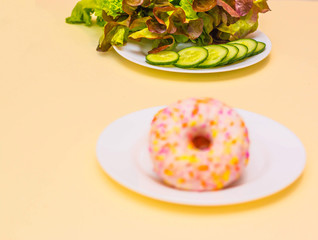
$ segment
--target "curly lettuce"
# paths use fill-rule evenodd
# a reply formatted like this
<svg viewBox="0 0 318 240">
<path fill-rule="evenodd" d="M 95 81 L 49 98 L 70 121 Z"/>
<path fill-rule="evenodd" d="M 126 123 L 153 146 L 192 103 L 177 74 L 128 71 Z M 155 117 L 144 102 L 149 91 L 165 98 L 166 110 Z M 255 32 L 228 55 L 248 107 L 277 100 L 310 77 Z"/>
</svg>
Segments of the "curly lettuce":
<svg viewBox="0 0 318 240">
<path fill-rule="evenodd" d="M 246 11 L 246 7 L 243 12 L 243 16 L 233 24 L 227 24 L 223 23 L 217 27 L 218 30 L 223 33 L 227 33 L 229 38 L 229 39 L 226 40 L 234 40 L 239 39 L 244 37 L 250 33 L 255 32 L 258 27 L 258 13 L 264 13 L 270 10 L 266 2 L 266 0 L 255 0 L 249 8 L 249 11 Z"/>
<path fill-rule="evenodd" d="M 82 0 L 77 3 L 72 11 L 71 16 L 67 18 L 66 17 L 66 22 L 69 23 L 75 24 L 80 23 L 86 23 L 84 24 L 88 26 L 92 25 L 91 16 L 94 12 L 97 7 L 97 3 L 96 0 Z"/>
<path fill-rule="evenodd" d="M 144 39 L 152 39 L 154 43 L 154 48 L 152 52 L 160 51 L 173 48 L 177 43 L 190 41 L 198 45 L 206 45 L 220 43 L 245 37 L 248 34 L 255 31 L 258 27 L 258 19 L 259 13 L 264 13 L 270 10 L 267 4 L 266 0 L 110 0 L 82 0 L 77 3 L 72 12 L 70 17 L 66 18 L 66 23 L 78 24 L 82 23 L 88 26 L 93 24 L 92 16 L 95 15 L 97 24 L 104 27 L 104 32 L 97 46 L 97 51 L 107 51 L 114 45 L 123 45 L 130 39 L 137 40 Z"/>
<path fill-rule="evenodd" d="M 180 0 L 179 4 L 180 6 L 184 11 L 186 15 L 187 19 L 196 19 L 198 18 L 197 13 L 193 8 L 192 6 L 193 2 L 193 0 Z"/>
<path fill-rule="evenodd" d="M 122 4 L 123 0 L 110 0 L 112 1 L 106 0 L 96 0 L 97 2 L 98 10 L 104 10 L 108 16 L 110 16 L 114 18 L 114 19 L 118 17 L 125 12 L 123 10 L 122 8 Z"/>
</svg>

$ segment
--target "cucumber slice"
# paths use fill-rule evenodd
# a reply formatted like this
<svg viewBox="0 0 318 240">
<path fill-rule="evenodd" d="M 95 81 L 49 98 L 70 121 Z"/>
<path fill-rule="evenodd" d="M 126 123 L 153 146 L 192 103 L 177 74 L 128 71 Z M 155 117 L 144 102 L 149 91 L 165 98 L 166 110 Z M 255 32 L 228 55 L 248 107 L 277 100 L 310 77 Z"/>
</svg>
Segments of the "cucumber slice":
<svg viewBox="0 0 318 240">
<path fill-rule="evenodd" d="M 258 42 L 257 45 L 257 46 L 252 56 L 256 55 L 264 51 L 266 46 L 266 44 L 262 42 Z"/>
<path fill-rule="evenodd" d="M 227 44 L 232 45 L 238 48 L 239 52 L 237 54 L 229 63 L 231 63 L 244 59 L 246 57 L 248 50 L 248 49 L 245 45 L 237 43 L 232 43 L 232 42 Z"/>
<path fill-rule="evenodd" d="M 228 49 L 222 46 L 218 45 L 211 45 L 207 46 L 204 46 L 205 50 L 206 48 L 208 52 L 208 56 L 205 60 L 205 61 L 198 65 L 197 67 L 202 68 L 207 68 L 216 66 L 226 57 L 228 53 Z"/>
<path fill-rule="evenodd" d="M 253 39 L 240 39 L 236 40 L 229 43 L 239 43 L 245 45 L 248 49 L 248 51 L 246 57 L 248 57 L 252 55 L 255 50 L 257 46 L 257 41 Z"/>
<path fill-rule="evenodd" d="M 172 64 L 178 61 L 179 57 L 178 53 L 177 53 L 173 51 L 162 51 L 160 52 L 146 55 L 146 62 L 153 65 L 167 65 Z"/>
<path fill-rule="evenodd" d="M 195 67 L 204 61 L 208 56 L 208 51 L 205 49 L 206 48 L 193 46 L 193 47 L 184 48 L 178 52 L 179 56 L 179 58 L 177 62 L 174 65 L 181 68 L 191 68 Z"/>
<path fill-rule="evenodd" d="M 237 55 L 239 51 L 239 49 L 234 45 L 227 44 L 223 44 L 220 46 L 227 48 L 228 50 L 228 54 L 226 56 L 218 65 L 219 66 L 225 65 L 231 62 L 231 60 L 233 60 Z"/>
</svg>

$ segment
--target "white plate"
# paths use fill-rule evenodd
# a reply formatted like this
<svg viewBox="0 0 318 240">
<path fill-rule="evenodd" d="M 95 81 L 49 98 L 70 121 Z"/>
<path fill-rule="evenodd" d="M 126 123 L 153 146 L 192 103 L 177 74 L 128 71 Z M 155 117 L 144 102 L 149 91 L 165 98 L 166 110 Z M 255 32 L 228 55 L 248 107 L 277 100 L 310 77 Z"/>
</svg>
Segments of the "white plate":
<svg viewBox="0 0 318 240">
<path fill-rule="evenodd" d="M 177 190 L 162 183 L 152 170 L 152 164 L 148 153 L 147 144 L 147 139 L 151 121 L 155 113 L 163 107 L 161 106 L 146 109 L 129 114 L 113 122 L 104 130 L 99 138 L 97 145 L 97 154 L 98 160 L 102 167 L 109 176 L 122 185 L 133 191 L 152 198 L 168 202 L 188 205 L 209 206 L 226 205 L 240 203 L 258 199 L 275 193 L 285 188 L 297 179 L 303 171 L 306 159 L 304 147 L 300 141 L 292 132 L 282 125 L 261 115 L 243 110 L 236 109 L 244 120 L 249 130 L 249 134 L 251 142 L 250 155 L 250 161 L 242 176 L 236 183 L 229 187 L 218 191 L 197 192 Z"/>
<path fill-rule="evenodd" d="M 185 69 L 174 67 L 165 67 L 152 65 L 145 62 L 145 58 L 148 52 L 151 48 L 152 50 L 151 41 L 146 42 L 142 42 L 130 41 L 125 45 L 121 47 L 114 46 L 115 51 L 123 57 L 130 61 L 143 66 L 151 68 L 160 70 L 173 72 L 192 73 L 210 73 L 230 71 L 247 67 L 257 63 L 267 57 L 271 50 L 271 42 L 269 38 L 265 34 L 260 31 L 257 31 L 246 37 L 252 38 L 258 41 L 265 42 L 266 46 L 265 50 L 261 53 L 257 55 L 250 57 L 236 63 L 229 65 L 225 66 L 206 69 Z M 190 45 L 184 44 L 179 44 L 177 51 L 178 50 Z"/>
</svg>

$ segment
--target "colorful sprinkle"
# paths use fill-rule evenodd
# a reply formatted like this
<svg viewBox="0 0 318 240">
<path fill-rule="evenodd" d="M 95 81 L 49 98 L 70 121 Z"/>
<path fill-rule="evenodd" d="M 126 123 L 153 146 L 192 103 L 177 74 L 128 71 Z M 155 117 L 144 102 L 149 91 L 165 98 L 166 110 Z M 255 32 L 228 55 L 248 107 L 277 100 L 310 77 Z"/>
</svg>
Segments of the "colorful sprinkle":
<svg viewBox="0 0 318 240">
<path fill-rule="evenodd" d="M 158 112 L 154 117 L 152 121 L 149 139 L 149 152 L 154 165 L 154 170 L 163 181 L 168 184 L 177 188 L 189 190 L 201 191 L 208 190 L 217 190 L 225 187 L 238 178 L 249 160 L 249 145 L 248 132 L 244 122 L 234 109 L 231 108 L 219 101 L 209 98 L 189 99 L 181 100 Z M 199 144 L 204 143 L 204 147 L 197 146 L 198 142 Z M 201 141 L 193 141 L 198 137 Z"/>
</svg>

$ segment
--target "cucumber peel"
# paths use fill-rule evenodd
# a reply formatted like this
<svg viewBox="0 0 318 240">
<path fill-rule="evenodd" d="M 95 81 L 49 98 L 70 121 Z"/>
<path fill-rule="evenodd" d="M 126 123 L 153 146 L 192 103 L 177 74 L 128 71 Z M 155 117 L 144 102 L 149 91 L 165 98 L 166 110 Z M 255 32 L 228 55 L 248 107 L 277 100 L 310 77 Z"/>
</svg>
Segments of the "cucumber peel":
<svg viewBox="0 0 318 240">
<path fill-rule="evenodd" d="M 264 51 L 266 47 L 266 44 L 262 42 L 258 42 L 257 45 L 257 46 L 255 50 L 256 51 L 254 51 L 252 56 L 256 55 Z"/>
<path fill-rule="evenodd" d="M 223 44 L 222 47 L 224 47 L 228 49 L 228 53 L 224 59 L 218 64 L 218 66 L 222 66 L 230 63 L 237 55 L 239 51 L 239 49 L 234 45 L 227 44 Z"/>
<path fill-rule="evenodd" d="M 165 50 L 157 53 L 148 54 L 146 57 L 146 62 L 153 65 L 173 65 L 180 68 L 210 68 L 218 66 L 225 66 L 244 59 L 251 56 L 254 56 L 264 51 L 266 47 L 265 43 L 257 41 L 253 39 L 240 39 L 224 44 L 217 45 L 199 46 L 194 46 L 185 48 L 177 52 Z"/>
<path fill-rule="evenodd" d="M 239 39 L 231 42 L 232 43 L 237 43 L 245 45 L 248 49 L 246 57 L 252 56 L 257 46 L 257 41 L 253 39 Z"/>
<path fill-rule="evenodd" d="M 247 57 L 248 48 L 245 45 L 237 43 L 231 43 L 233 42 L 227 44 L 232 45 L 238 48 L 238 50 L 239 50 L 237 54 L 230 62 L 231 63 L 244 59 L 246 57 Z"/>
</svg>

